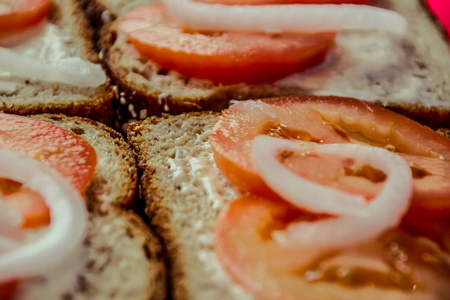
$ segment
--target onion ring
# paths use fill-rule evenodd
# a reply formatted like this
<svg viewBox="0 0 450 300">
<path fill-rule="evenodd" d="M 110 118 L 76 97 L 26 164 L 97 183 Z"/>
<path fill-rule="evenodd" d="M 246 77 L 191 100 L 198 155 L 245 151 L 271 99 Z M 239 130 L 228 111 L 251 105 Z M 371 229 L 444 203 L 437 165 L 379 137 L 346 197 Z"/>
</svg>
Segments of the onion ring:
<svg viewBox="0 0 450 300">
<path fill-rule="evenodd" d="M 15 52 L 4 47 L 0 47 L 0 58 L 1 72 L 9 74 L 16 77 L 34 80 L 41 80 L 49 82 L 57 82 L 64 83 L 76 86 L 89 87 L 96 87 L 102 84 L 106 81 L 106 76 L 101 66 L 79 58 L 73 57 L 65 58 L 61 58 L 58 63 L 50 64 L 43 63 L 35 59 Z"/>
<path fill-rule="evenodd" d="M 317 143 L 307 142 L 293 142 L 289 140 L 275 138 L 265 135 L 260 135 L 253 140 L 252 151 L 255 165 L 260 175 L 267 185 L 282 197 L 292 204 L 298 207 L 307 209 L 312 212 L 319 213 L 326 213 L 336 215 L 366 215 L 365 197 L 357 195 L 331 188 L 309 180 L 295 174 L 295 173 L 284 167 L 276 157 L 281 151 L 294 151 L 303 152 L 314 151 L 317 147 Z M 336 205 L 338 203 L 343 205 Z"/>
<path fill-rule="evenodd" d="M 0 282 L 13 278 L 42 275 L 44 272 L 64 263 L 65 259 L 81 244 L 85 234 L 87 223 L 87 214 L 84 202 L 79 194 L 74 190 L 68 182 L 47 166 L 33 159 L 5 149 L 0 149 L 0 177 L 8 178 L 22 183 L 27 187 L 41 194 L 50 210 L 52 220 L 44 235 L 32 243 L 21 244 L 18 248 L 0 254 Z"/>
<path fill-rule="evenodd" d="M 324 145 L 316 145 L 315 153 L 331 153 L 351 157 L 358 161 L 375 166 L 387 175 L 382 191 L 365 207 L 366 215 L 351 214 L 336 218 L 327 219 L 315 222 L 299 222 L 289 224 L 286 231 L 276 231 L 272 233 L 273 239 L 280 244 L 289 247 L 333 248 L 352 245 L 373 239 L 387 229 L 398 225 L 408 208 L 413 191 L 413 180 L 410 167 L 401 157 L 385 149 L 357 144 L 328 144 Z M 253 147 L 254 152 L 267 152 L 267 154 L 256 153 L 255 164 L 258 166 L 273 158 L 273 153 L 265 149 L 258 140 L 263 140 L 264 144 L 270 143 L 279 144 L 278 151 L 283 151 L 288 143 L 297 144 L 297 142 L 268 137 L 257 136 L 254 143 L 258 143 L 259 148 Z M 274 180 L 278 175 L 278 170 L 258 169 L 260 175 L 270 187 L 281 180 Z M 348 205 L 344 203 L 336 203 L 336 206 Z M 280 193 L 277 186 L 273 191 Z M 324 197 L 328 190 L 323 189 Z M 304 208 L 310 210 L 307 203 Z M 342 209 L 335 207 L 335 212 Z M 303 188 L 298 185 L 298 189 Z M 328 207 L 331 212 L 332 208 Z"/>
<path fill-rule="evenodd" d="M 293 31 L 334 31 L 346 29 L 376 29 L 395 33 L 400 35 L 405 33 L 407 28 L 407 21 L 403 16 L 394 11 L 371 6 L 346 4 L 337 5 L 329 4 L 316 4 L 268 5 L 231 5 L 201 3 L 193 0 L 164 0 L 166 9 L 170 16 L 182 24 L 192 29 L 220 31 L 229 30 L 263 31 L 270 32 Z"/>
</svg>

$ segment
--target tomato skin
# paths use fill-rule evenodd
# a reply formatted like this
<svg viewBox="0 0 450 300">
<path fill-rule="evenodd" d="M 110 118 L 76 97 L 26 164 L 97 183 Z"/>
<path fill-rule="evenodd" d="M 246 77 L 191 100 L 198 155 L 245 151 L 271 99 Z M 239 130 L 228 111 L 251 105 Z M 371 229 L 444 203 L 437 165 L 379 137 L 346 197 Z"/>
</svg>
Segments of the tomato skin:
<svg viewBox="0 0 450 300">
<path fill-rule="evenodd" d="M 4 282 L 0 282 L 0 300 L 8 300 L 12 299 L 13 295 L 14 295 L 17 288 L 18 282 L 17 280 L 12 280 L 10 281 Z"/>
<path fill-rule="evenodd" d="M 11 34 L 36 24 L 46 17 L 50 10 L 51 6 L 51 0 L 30 0 L 25 6 L 17 9 L 9 13 L 0 14 L 0 36 L 3 34 Z"/>
<path fill-rule="evenodd" d="M 290 33 L 274 35 L 255 33 L 227 32 L 223 33 L 199 32 L 192 32 L 182 28 L 175 22 L 165 15 L 162 4 L 156 4 L 141 8 L 130 13 L 121 22 L 121 30 L 127 34 L 130 42 L 141 54 L 155 62 L 163 68 L 177 71 L 185 76 L 210 80 L 216 84 L 233 84 L 243 82 L 250 84 L 269 83 L 305 69 L 322 62 L 333 44 L 336 33 L 328 32 L 312 34 Z"/>
</svg>

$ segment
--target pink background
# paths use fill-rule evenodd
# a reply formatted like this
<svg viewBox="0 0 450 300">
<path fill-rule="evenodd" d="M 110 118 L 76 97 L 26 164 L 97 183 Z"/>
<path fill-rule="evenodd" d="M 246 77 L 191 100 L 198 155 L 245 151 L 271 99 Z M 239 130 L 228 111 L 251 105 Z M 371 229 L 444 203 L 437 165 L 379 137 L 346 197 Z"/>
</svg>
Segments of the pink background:
<svg viewBox="0 0 450 300">
<path fill-rule="evenodd" d="M 441 22 L 447 30 L 447 32 L 450 37 L 450 0 L 428 0 L 429 4 L 431 8 L 438 17 L 439 18 Z"/>
</svg>

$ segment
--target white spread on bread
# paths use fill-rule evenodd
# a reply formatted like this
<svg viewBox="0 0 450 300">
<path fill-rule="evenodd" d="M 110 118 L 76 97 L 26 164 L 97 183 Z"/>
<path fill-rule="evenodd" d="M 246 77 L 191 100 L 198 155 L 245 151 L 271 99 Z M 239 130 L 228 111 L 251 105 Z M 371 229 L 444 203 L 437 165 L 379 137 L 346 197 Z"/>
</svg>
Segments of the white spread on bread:
<svg viewBox="0 0 450 300">
<path fill-rule="evenodd" d="M 16 56 L 25 60 L 32 59 L 32 60 L 51 67 L 63 66 L 67 63 L 74 64 L 84 64 L 90 67 L 101 85 L 106 79 L 104 73 L 100 66 L 91 63 L 79 57 L 76 52 L 76 48 L 72 44 L 73 42 L 67 34 L 57 26 L 46 21 L 44 21 L 22 32 L 9 36 L 0 39 L 0 47 L 4 48 L 13 52 Z M 10 70 L 5 71 L 5 68 L 0 68 L 0 92 L 7 93 L 13 93 L 25 85 L 31 80 L 37 80 L 32 75 L 26 76 L 18 70 L 14 72 Z M 39 77 L 40 80 L 46 81 L 45 74 Z M 18 66 L 18 62 L 13 62 Z"/>
<path fill-rule="evenodd" d="M 212 153 L 209 153 L 208 157 L 194 157 L 188 156 L 181 150 L 176 150 L 175 154 L 175 158 L 168 159 L 169 167 L 173 173 L 173 177 L 171 178 L 178 187 L 182 190 L 188 190 L 192 184 L 193 180 L 195 185 L 202 186 L 205 191 L 205 196 L 211 203 L 212 209 L 219 209 L 222 205 L 219 200 L 226 193 L 232 192 L 236 197 L 238 193 L 234 191 L 230 183 L 226 182 L 215 165 L 211 166 L 211 161 L 213 157 Z"/>
<path fill-rule="evenodd" d="M 319 66 L 306 72 L 296 74 L 274 84 L 282 86 L 290 86 L 295 85 L 302 88 L 310 94 L 317 95 L 332 95 L 358 98 L 373 102 L 383 99 L 387 102 L 409 105 L 413 103 L 427 107 L 440 107 L 446 104 L 434 89 L 429 75 L 430 71 L 423 66 L 407 42 L 401 38 L 382 32 L 359 32 L 343 31 L 336 37 L 336 46 L 332 49 L 326 62 Z"/>
</svg>

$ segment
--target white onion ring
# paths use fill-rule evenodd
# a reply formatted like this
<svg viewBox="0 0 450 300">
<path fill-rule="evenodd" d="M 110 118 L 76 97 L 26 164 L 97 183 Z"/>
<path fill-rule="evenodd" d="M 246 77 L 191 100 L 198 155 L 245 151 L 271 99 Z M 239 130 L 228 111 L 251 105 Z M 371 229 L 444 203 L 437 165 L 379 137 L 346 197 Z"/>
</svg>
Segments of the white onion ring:
<svg viewBox="0 0 450 300">
<path fill-rule="evenodd" d="M 401 34 L 406 33 L 407 21 L 403 16 L 394 11 L 371 6 L 344 4 L 340 5 L 324 4 L 316 5 L 312 4 L 272 5 L 228 5 L 203 3 L 192 0 L 164 0 L 165 6 L 169 14 L 180 23 L 193 29 L 212 30 L 220 31 L 225 30 L 238 30 L 275 32 L 288 31 L 333 31 L 345 29 L 376 29 Z"/>
<path fill-rule="evenodd" d="M 92 63 L 76 57 L 62 58 L 56 63 L 51 64 L 43 63 L 35 59 L 15 52 L 4 47 L 0 47 L 0 64 L 2 73 L 8 73 L 12 76 L 34 80 L 40 80 L 50 82 L 57 82 L 64 83 L 76 86 L 89 87 L 96 87 L 106 82 L 106 76 L 100 65 Z"/>
<path fill-rule="evenodd" d="M 0 177 L 8 178 L 22 183 L 30 189 L 39 193 L 44 199 L 49 208 L 52 220 L 44 236 L 29 244 L 22 244 L 19 248 L 0 254 L 0 281 L 16 278 L 41 275 L 53 268 L 64 263 L 65 260 L 83 240 L 85 234 L 87 222 L 87 214 L 84 202 L 78 193 L 73 189 L 69 183 L 49 167 L 35 160 L 5 149 L 0 149 Z"/>
<path fill-rule="evenodd" d="M 366 207 L 367 215 L 346 215 L 341 217 L 314 222 L 307 222 L 291 223 L 285 231 L 277 231 L 272 233 L 273 239 L 280 244 L 289 247 L 299 247 L 332 248 L 352 245 L 373 239 L 387 229 L 398 225 L 408 208 L 413 191 L 413 181 L 410 168 L 406 161 L 399 156 L 383 148 L 354 144 L 329 144 L 316 146 L 315 153 L 331 153 L 353 158 L 358 161 L 375 166 L 382 171 L 387 174 L 383 189 Z M 277 175 L 278 170 L 260 170 L 260 175 L 270 187 Z M 274 138 L 257 136 L 254 140 L 265 139 L 265 143 L 275 143 L 280 145 L 279 151 L 283 151 L 286 143 L 299 143 L 292 141 L 284 141 Z M 267 162 L 273 154 L 268 151 L 266 156 L 258 153 L 254 159 L 257 166 Z M 260 143 L 258 148 L 254 147 L 253 152 L 266 151 Z M 336 203 L 338 207 L 346 203 Z M 322 193 L 328 193 L 325 188 Z M 307 206 L 303 208 L 309 210 Z"/>
<path fill-rule="evenodd" d="M 252 149 L 253 159 L 259 174 L 268 186 L 289 202 L 294 205 L 301 208 L 307 208 L 309 211 L 317 213 L 325 213 L 337 215 L 367 215 L 366 208 L 365 199 L 362 195 L 357 195 L 331 188 L 309 180 L 297 175 L 288 169 L 277 159 L 277 155 L 284 151 L 304 152 L 313 151 L 317 148 L 317 144 L 305 142 L 293 142 L 289 140 L 274 138 L 266 135 L 262 135 L 257 137 L 253 140 Z M 343 205 L 335 205 L 338 203 Z"/>
</svg>

